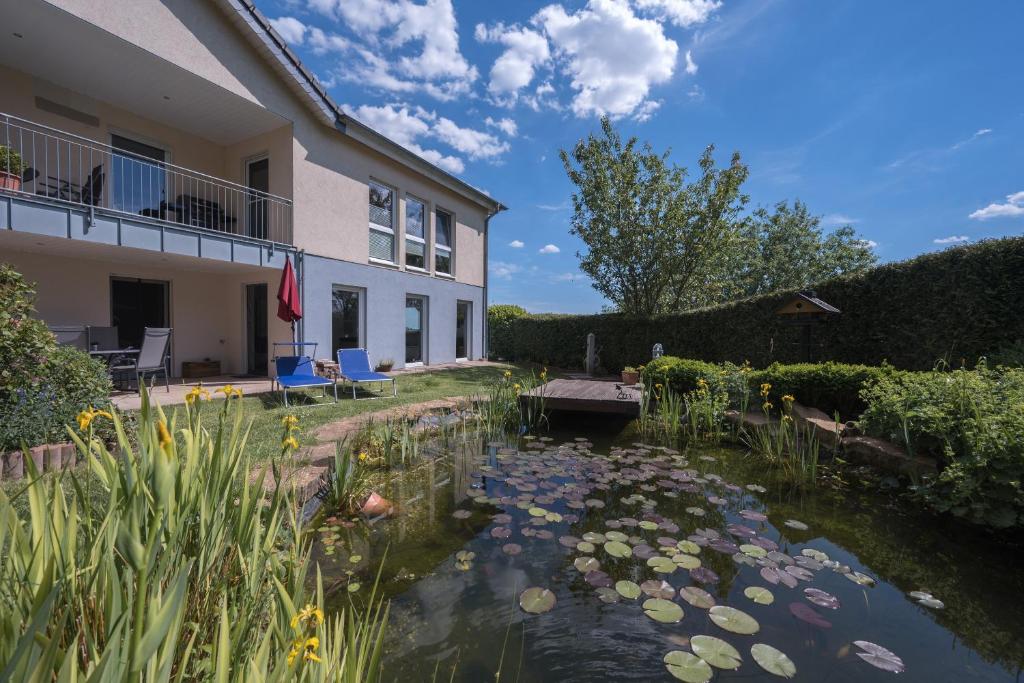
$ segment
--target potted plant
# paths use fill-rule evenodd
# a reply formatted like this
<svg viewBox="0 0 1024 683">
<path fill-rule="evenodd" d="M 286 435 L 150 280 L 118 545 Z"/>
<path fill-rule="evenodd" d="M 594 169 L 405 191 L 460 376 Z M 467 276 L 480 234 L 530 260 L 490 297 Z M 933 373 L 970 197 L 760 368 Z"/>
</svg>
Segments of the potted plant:
<svg viewBox="0 0 1024 683">
<path fill-rule="evenodd" d="M 639 382 L 639 372 L 636 367 L 628 366 L 622 370 L 621 377 L 623 384 L 634 385 Z"/>
<path fill-rule="evenodd" d="M 6 146 L 0 145 L 0 189 L 5 189 L 17 191 L 21 189 L 22 175 L 24 164 L 21 155 L 16 151 Z"/>
<path fill-rule="evenodd" d="M 387 372 L 391 371 L 394 365 L 394 360 L 389 358 L 385 358 L 387 359 L 382 359 L 376 364 L 375 371 L 380 372 Z"/>
</svg>

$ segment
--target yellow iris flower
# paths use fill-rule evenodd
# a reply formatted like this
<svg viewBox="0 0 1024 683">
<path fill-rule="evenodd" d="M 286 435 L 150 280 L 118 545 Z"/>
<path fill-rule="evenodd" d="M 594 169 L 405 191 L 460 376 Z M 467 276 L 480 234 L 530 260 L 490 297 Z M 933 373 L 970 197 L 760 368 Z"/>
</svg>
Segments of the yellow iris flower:
<svg viewBox="0 0 1024 683">
<path fill-rule="evenodd" d="M 112 414 L 106 411 L 94 409 L 90 407 L 86 410 L 84 410 L 79 413 L 76 418 L 80 431 L 86 431 L 89 427 L 94 419 L 98 417 L 103 417 L 113 420 Z"/>
<path fill-rule="evenodd" d="M 166 449 L 171 444 L 173 440 L 165 422 L 161 419 L 157 424 L 157 429 L 160 447 Z"/>
</svg>

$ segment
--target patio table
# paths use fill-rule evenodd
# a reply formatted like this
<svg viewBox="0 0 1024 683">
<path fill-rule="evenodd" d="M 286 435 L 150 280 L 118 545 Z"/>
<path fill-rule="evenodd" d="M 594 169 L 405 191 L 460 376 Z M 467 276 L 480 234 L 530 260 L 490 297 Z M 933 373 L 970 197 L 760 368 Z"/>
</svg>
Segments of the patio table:
<svg viewBox="0 0 1024 683">
<path fill-rule="evenodd" d="M 91 357 L 99 358 L 106 364 L 110 366 L 115 359 L 119 357 L 139 355 L 140 349 L 130 348 L 125 349 L 90 350 L 88 352 Z M 118 382 L 112 375 L 111 378 L 116 385 Z M 122 384 L 128 384 L 129 380 L 122 380 Z"/>
</svg>

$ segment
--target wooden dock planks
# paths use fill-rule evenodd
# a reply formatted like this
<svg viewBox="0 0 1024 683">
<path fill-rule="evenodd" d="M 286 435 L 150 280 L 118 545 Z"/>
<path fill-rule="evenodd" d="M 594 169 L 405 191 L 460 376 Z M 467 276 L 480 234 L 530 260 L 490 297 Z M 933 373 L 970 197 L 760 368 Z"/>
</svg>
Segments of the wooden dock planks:
<svg viewBox="0 0 1024 683">
<path fill-rule="evenodd" d="M 614 381 L 589 379 L 554 379 L 522 395 L 520 400 L 543 397 L 545 410 L 559 410 L 638 416 L 640 411 L 640 392 L 639 388 Z"/>
</svg>

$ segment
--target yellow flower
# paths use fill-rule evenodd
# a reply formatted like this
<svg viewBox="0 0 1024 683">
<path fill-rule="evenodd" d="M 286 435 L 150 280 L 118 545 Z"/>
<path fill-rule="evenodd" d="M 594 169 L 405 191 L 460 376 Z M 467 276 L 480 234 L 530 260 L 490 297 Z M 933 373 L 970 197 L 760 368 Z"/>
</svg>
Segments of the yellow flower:
<svg viewBox="0 0 1024 683">
<path fill-rule="evenodd" d="M 82 411 L 77 415 L 76 419 L 78 423 L 80 432 L 88 429 L 94 419 L 98 417 L 103 417 L 113 420 L 111 413 L 90 407 L 86 410 Z"/>
<path fill-rule="evenodd" d="M 319 648 L 319 639 L 315 636 L 306 639 L 304 646 L 304 659 L 307 661 L 320 662 L 321 660 L 315 651 Z"/>
<path fill-rule="evenodd" d="M 769 394 L 771 389 L 771 384 L 767 383 L 761 384 L 761 388 L 760 392 L 761 396 L 766 398 Z"/>
<path fill-rule="evenodd" d="M 539 377 L 542 382 L 546 381 L 548 375 L 548 371 L 546 367 L 545 366 L 539 375 Z"/>
<path fill-rule="evenodd" d="M 300 642 L 296 641 L 292 646 L 288 654 L 287 658 L 287 662 L 290 667 L 298 655 L 299 651 Z"/>
<path fill-rule="evenodd" d="M 762 405 L 763 410 L 768 411 L 772 409 L 773 408 L 773 404 L 769 401 L 765 401 Z"/>
<path fill-rule="evenodd" d="M 299 444 L 294 436 L 289 436 L 283 440 L 281 445 L 283 449 L 297 450 L 299 448 Z"/>
<path fill-rule="evenodd" d="M 791 403 L 796 400 L 795 399 L 792 395 L 787 394 L 787 395 L 782 396 L 782 401 L 785 403 Z"/>
<path fill-rule="evenodd" d="M 511 371 L 507 370 L 506 370 L 503 375 L 506 380 L 510 379 L 512 376 L 512 375 Z"/>
<path fill-rule="evenodd" d="M 282 426 L 290 430 L 296 429 L 299 421 L 298 417 L 294 415 L 287 415 L 282 418 Z"/>
<path fill-rule="evenodd" d="M 233 397 L 242 397 L 242 391 L 240 388 L 236 388 L 229 384 L 224 386 L 217 389 L 217 392 L 224 394 L 226 399 Z"/>
<path fill-rule="evenodd" d="M 191 390 L 185 397 L 186 403 L 190 405 L 199 400 L 210 400 L 210 393 L 199 385 Z"/>
<path fill-rule="evenodd" d="M 364 462 L 368 459 L 368 455 L 365 451 L 358 453 L 358 457 L 359 461 Z"/>
<path fill-rule="evenodd" d="M 298 612 L 291 620 L 291 627 L 296 630 L 300 624 L 310 625 L 314 620 L 318 626 L 324 622 L 324 613 L 320 608 L 308 603 L 307 605 Z"/>
<path fill-rule="evenodd" d="M 517 383 L 513 385 L 513 388 L 516 394 L 519 394 L 521 390 L 521 385 Z"/>
<path fill-rule="evenodd" d="M 664 386 L 660 383 L 656 383 L 655 386 L 655 387 L 657 390 L 661 390 L 663 387 Z"/>
<path fill-rule="evenodd" d="M 159 443 L 160 446 L 165 449 L 171 444 L 173 440 L 165 422 L 161 419 L 157 424 L 157 428 Z"/>
<path fill-rule="evenodd" d="M 792 418 L 787 414 L 786 414 L 782 416 L 782 421 L 783 423 L 787 423 L 792 422 Z"/>
</svg>

